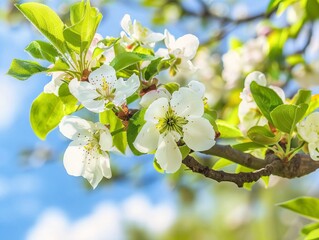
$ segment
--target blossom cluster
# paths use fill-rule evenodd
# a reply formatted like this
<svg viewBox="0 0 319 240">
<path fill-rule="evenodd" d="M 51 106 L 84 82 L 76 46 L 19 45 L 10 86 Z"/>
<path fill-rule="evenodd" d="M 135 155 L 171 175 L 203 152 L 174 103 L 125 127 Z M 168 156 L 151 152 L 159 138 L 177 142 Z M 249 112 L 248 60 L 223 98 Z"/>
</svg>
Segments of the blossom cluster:
<svg viewBox="0 0 319 240">
<path fill-rule="evenodd" d="M 93 113 L 102 114 L 106 111 L 114 111 L 114 113 L 125 112 L 129 103 L 127 99 L 135 95 L 142 96 L 139 104 L 145 111 L 144 119 L 145 123 L 136 136 L 133 146 L 141 153 L 155 153 L 155 158 L 160 167 L 168 173 L 176 172 L 180 168 L 183 157 L 179 147 L 185 145 L 194 151 L 202 151 L 207 150 L 215 144 L 215 132 L 210 122 L 204 116 L 204 95 L 205 89 L 204 85 L 196 81 L 192 81 L 187 87 L 181 87 L 170 92 L 154 79 L 147 82 L 143 77 L 142 72 L 151 64 L 149 60 L 138 64 L 137 71 L 121 76 L 111 63 L 116 57 L 114 44 L 118 43 L 125 52 L 134 52 L 140 49 L 147 51 L 154 52 L 153 58 L 169 63 L 170 72 L 174 74 L 179 71 L 194 71 L 195 67 L 191 61 L 195 56 L 199 43 L 198 38 L 190 33 L 176 39 L 167 29 L 163 34 L 153 32 L 134 19 L 133 23 L 130 16 L 126 14 L 120 22 L 123 29 L 119 37 L 108 47 L 104 42 L 110 40 L 110 37 L 104 39 L 101 35 L 95 34 L 85 58 L 85 68 L 80 77 L 75 77 L 67 71 L 57 71 L 52 74 L 52 80 L 44 88 L 45 93 L 59 95 L 59 90 L 63 83 L 67 83 L 70 93 L 79 102 L 80 106 Z M 61 133 L 72 141 L 65 152 L 63 161 L 68 174 L 75 176 L 81 176 L 87 179 L 94 189 L 103 177 L 111 179 L 110 152 L 118 152 L 113 139 L 116 134 L 110 130 L 112 126 L 98 122 L 93 122 L 74 116 L 67 115 L 60 121 L 59 128 Z M 154 51 L 155 44 L 163 40 L 166 47 Z M 71 71 L 77 71 L 74 66 Z M 99 54 L 95 53 L 99 50 Z M 76 59 L 80 59 L 79 55 Z"/>
</svg>

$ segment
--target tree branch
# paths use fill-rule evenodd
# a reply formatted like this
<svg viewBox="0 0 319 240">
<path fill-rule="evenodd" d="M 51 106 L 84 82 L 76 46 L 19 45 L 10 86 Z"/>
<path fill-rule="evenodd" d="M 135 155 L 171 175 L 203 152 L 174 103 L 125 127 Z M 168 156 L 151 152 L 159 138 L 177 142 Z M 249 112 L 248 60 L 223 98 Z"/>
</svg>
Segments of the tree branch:
<svg viewBox="0 0 319 240">
<path fill-rule="evenodd" d="M 279 163 L 279 161 L 275 161 L 267 165 L 263 168 L 253 172 L 228 173 L 223 171 L 217 171 L 210 168 L 201 164 L 192 157 L 191 156 L 187 156 L 183 161 L 183 165 L 184 164 L 190 169 L 194 172 L 201 174 L 208 178 L 210 178 L 218 182 L 222 182 L 225 181 L 234 183 L 239 187 L 243 187 L 244 183 L 254 182 L 258 181 L 261 177 L 271 175 L 274 170 Z"/>
<path fill-rule="evenodd" d="M 238 187 L 242 187 L 244 182 L 254 182 L 264 176 L 276 175 L 288 179 L 305 176 L 315 171 L 319 168 L 319 161 L 312 160 L 308 154 L 296 154 L 289 162 L 281 159 L 273 153 L 267 153 L 265 159 L 258 158 L 248 153 L 245 153 L 235 149 L 228 145 L 222 145 L 216 144 L 210 149 L 203 152 L 205 154 L 222 157 L 249 168 L 255 169 L 257 171 L 246 173 L 227 173 L 223 171 L 217 171 L 203 165 L 190 156 L 188 156 L 183 160 L 183 164 L 190 168 L 194 172 L 204 175 L 204 176 L 215 180 L 219 182 L 226 181 L 235 183 Z"/>
</svg>

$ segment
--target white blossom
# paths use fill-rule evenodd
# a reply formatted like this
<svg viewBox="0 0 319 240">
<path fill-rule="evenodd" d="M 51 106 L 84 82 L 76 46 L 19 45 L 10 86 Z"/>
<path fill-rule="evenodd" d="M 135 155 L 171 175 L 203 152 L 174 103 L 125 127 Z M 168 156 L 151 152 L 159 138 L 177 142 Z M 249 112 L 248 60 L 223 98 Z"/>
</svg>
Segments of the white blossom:
<svg viewBox="0 0 319 240">
<path fill-rule="evenodd" d="M 173 93 L 171 98 L 165 97 L 159 98 L 149 105 L 145 113 L 144 118 L 146 122 L 133 143 L 137 150 L 144 153 L 152 153 L 155 151 L 155 157 L 160 166 L 168 173 L 176 172 L 180 168 L 182 160 L 182 155 L 177 144 L 181 139 L 191 149 L 195 151 L 203 151 L 212 147 L 215 143 L 215 133 L 213 127 L 207 119 L 203 118 L 204 108 L 202 97 L 199 91 L 196 92 L 188 87 L 183 87 Z M 192 84 L 197 89 L 203 89 L 194 83 Z"/>
<path fill-rule="evenodd" d="M 133 24 L 130 17 L 127 13 L 122 19 L 121 22 L 121 27 L 125 30 L 121 32 L 121 41 L 125 46 L 129 46 L 132 44 L 137 43 L 143 45 L 141 46 L 150 47 L 154 47 L 155 43 L 164 39 L 164 35 L 160 33 L 155 33 L 153 32 L 149 29 L 141 25 L 138 21 L 134 20 Z"/>
<path fill-rule="evenodd" d="M 140 86 L 140 82 L 138 77 L 135 73 L 128 80 L 117 79 L 115 70 L 111 66 L 104 64 L 99 68 L 92 72 L 89 76 L 88 81 L 78 81 L 77 79 L 73 79 L 69 84 L 69 88 L 71 93 L 79 100 L 84 107 L 93 112 L 99 113 L 105 111 L 106 105 L 110 102 L 114 103 L 116 106 L 120 106 L 126 102 L 126 98 L 132 95 Z"/>
<path fill-rule="evenodd" d="M 167 48 L 168 49 L 162 49 L 164 48 L 159 49 L 156 53 L 156 55 L 161 57 L 168 58 L 173 55 L 178 61 L 176 63 L 176 67 L 181 70 L 189 70 L 194 71 L 195 69 L 191 61 L 195 56 L 199 45 L 199 41 L 197 37 L 191 34 L 187 34 L 177 39 L 171 34 L 170 34 L 168 30 L 164 30 L 165 40 L 165 44 Z"/>
<path fill-rule="evenodd" d="M 64 72 L 61 72 L 57 71 L 59 72 L 54 72 L 50 75 L 52 75 L 51 81 L 44 86 L 44 93 L 51 93 L 56 95 L 57 97 L 58 95 L 60 86 L 63 84 L 63 79 L 68 76 L 68 74 Z"/>
<path fill-rule="evenodd" d="M 319 160 L 319 112 L 314 112 L 309 115 L 306 119 L 297 125 L 297 130 L 302 139 L 306 141 L 308 144 L 308 148 L 310 155 L 310 157 L 314 160 Z"/>
<path fill-rule="evenodd" d="M 110 178 L 112 177 L 109 156 L 107 151 L 110 151 L 112 147 L 112 137 L 108 128 L 98 122 L 94 123 L 75 116 L 65 116 L 62 120 L 59 126 L 60 132 L 66 137 L 72 140 L 64 154 L 63 163 L 68 174 L 74 176 L 81 176 L 87 179 L 94 189 L 102 179 L 103 177 Z"/>
<path fill-rule="evenodd" d="M 308 65 L 300 64 L 301 65 L 295 67 L 292 72 L 294 78 L 302 88 L 308 88 L 308 89 L 314 86 L 318 86 L 319 84 L 319 77 L 318 79 L 319 71 L 319 61 L 315 61 Z"/>
</svg>

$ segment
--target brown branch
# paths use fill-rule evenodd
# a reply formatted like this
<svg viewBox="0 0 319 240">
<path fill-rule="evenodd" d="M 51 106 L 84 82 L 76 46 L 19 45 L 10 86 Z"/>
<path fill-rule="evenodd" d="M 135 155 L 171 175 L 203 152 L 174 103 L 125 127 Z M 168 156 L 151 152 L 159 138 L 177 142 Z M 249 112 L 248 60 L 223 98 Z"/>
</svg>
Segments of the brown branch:
<svg viewBox="0 0 319 240">
<path fill-rule="evenodd" d="M 254 182 L 258 181 L 261 177 L 271 175 L 274 170 L 279 163 L 279 161 L 275 161 L 267 165 L 263 168 L 253 172 L 228 173 L 223 171 L 217 171 L 210 168 L 201 164 L 192 157 L 191 156 L 187 156 L 183 161 L 183 165 L 184 163 L 188 168 L 194 172 L 201 174 L 208 178 L 210 178 L 218 182 L 230 182 L 234 183 L 239 187 L 243 187 L 244 183 Z"/>
<path fill-rule="evenodd" d="M 297 154 L 289 161 L 282 160 L 272 153 L 267 153 L 265 159 L 258 158 L 248 153 L 245 153 L 235 149 L 228 145 L 222 145 L 216 144 L 214 147 L 202 153 L 225 158 L 239 164 L 257 170 L 253 172 L 229 173 L 214 170 L 207 166 L 203 165 L 190 156 L 188 156 L 183 160 L 183 164 L 193 171 L 202 175 L 220 182 L 226 181 L 235 183 L 238 187 L 242 187 L 245 182 L 254 182 L 264 176 L 276 175 L 288 179 L 305 176 L 315 171 L 319 168 L 319 161 L 312 160 L 309 155 L 303 154 Z"/>
</svg>

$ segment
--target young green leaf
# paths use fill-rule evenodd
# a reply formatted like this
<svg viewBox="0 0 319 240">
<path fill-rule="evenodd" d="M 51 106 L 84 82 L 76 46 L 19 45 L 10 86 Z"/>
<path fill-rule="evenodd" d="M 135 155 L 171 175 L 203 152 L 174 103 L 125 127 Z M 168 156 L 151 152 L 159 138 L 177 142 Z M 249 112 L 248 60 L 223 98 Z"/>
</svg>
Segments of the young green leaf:
<svg viewBox="0 0 319 240">
<path fill-rule="evenodd" d="M 151 62 L 144 70 L 143 73 L 144 73 L 144 77 L 146 80 L 150 80 L 151 79 L 156 75 L 158 74 L 161 69 L 159 69 L 162 58 L 158 58 L 152 61 Z"/>
<path fill-rule="evenodd" d="M 110 131 L 113 136 L 113 143 L 116 148 L 121 152 L 124 154 L 127 146 L 127 134 L 126 136 L 125 128 L 122 122 L 115 114 L 112 110 L 107 110 L 99 114 L 101 124 L 108 124 L 109 126 Z"/>
<path fill-rule="evenodd" d="M 294 104 L 297 105 L 304 103 L 309 104 L 311 100 L 311 91 L 309 90 L 303 89 L 299 89 L 296 95 L 294 96 L 293 101 Z"/>
<path fill-rule="evenodd" d="M 43 34 L 56 48 L 58 50 L 62 53 L 66 52 L 65 41 L 63 35 L 64 24 L 57 14 L 53 10 L 47 6 L 43 4 L 31 2 L 30 3 L 16 4 L 17 9 L 21 11 L 24 16 L 39 30 L 39 32 Z"/>
<path fill-rule="evenodd" d="M 130 148 L 135 155 L 140 155 L 145 154 L 140 152 L 134 147 L 133 143 L 135 140 L 139 132 L 145 123 L 144 116 L 146 109 L 143 109 L 137 112 L 130 118 L 128 127 L 127 132 L 127 136 L 128 144 Z"/>
<path fill-rule="evenodd" d="M 141 61 L 151 61 L 157 58 L 155 56 L 149 55 L 141 54 L 133 52 L 126 52 L 116 55 L 115 58 L 111 61 L 110 66 L 111 66 L 117 71 L 119 71 L 128 67 Z"/>
<path fill-rule="evenodd" d="M 241 143 L 233 145 L 232 144 L 232 148 L 233 148 L 237 150 L 244 151 L 242 152 L 247 151 L 263 148 L 265 148 L 265 146 L 260 144 L 258 144 L 254 142 L 244 142 L 246 143 Z"/>
<path fill-rule="evenodd" d="M 41 93 L 33 102 L 31 107 L 30 116 L 30 120 L 31 126 L 34 132 L 40 139 L 44 140 L 49 132 L 55 128 L 60 122 L 64 115 L 64 108 L 63 103 L 60 98 L 53 94 Z"/>
<path fill-rule="evenodd" d="M 276 143 L 280 140 L 281 136 L 280 132 L 276 135 L 274 135 L 268 128 L 261 126 L 254 126 L 248 130 L 247 135 L 252 141 L 258 144 L 267 145 L 272 145 Z"/>
<path fill-rule="evenodd" d="M 56 59 L 59 55 L 55 47 L 51 44 L 50 43 L 38 40 L 37 41 L 33 41 L 24 49 L 33 57 L 39 59 L 46 60 L 52 63 L 54 63 Z"/>
<path fill-rule="evenodd" d="M 174 82 L 171 82 L 167 83 L 163 85 L 166 90 L 171 94 L 176 91 L 179 90 L 180 86 L 178 83 Z"/>
<path fill-rule="evenodd" d="M 280 130 L 281 131 L 288 133 L 292 133 L 292 132 L 295 128 L 297 123 L 302 120 L 308 108 L 308 104 L 303 103 L 299 105 L 289 105 L 287 104 L 281 105 L 275 108 L 271 113 L 271 117 L 273 121 L 274 126 Z"/>
<path fill-rule="evenodd" d="M 47 70 L 48 69 L 44 67 L 33 61 L 29 61 L 17 59 L 13 59 L 13 60 L 7 73 L 7 74 L 20 80 L 26 80 L 33 75 L 37 73 L 43 72 Z"/>
<path fill-rule="evenodd" d="M 319 238 L 319 229 L 316 229 L 312 231 L 306 236 L 305 240 L 318 240 Z"/>
<path fill-rule="evenodd" d="M 236 138 L 243 137 L 243 135 L 241 131 L 235 126 L 230 124 L 223 120 L 219 119 L 217 119 L 216 122 L 218 129 L 218 130 L 220 134 L 220 138 Z"/>
<path fill-rule="evenodd" d="M 64 111 L 65 115 L 68 115 L 76 111 L 78 107 L 77 104 L 78 100 L 70 93 L 69 89 L 68 84 L 64 83 L 60 86 L 58 94 L 60 98 L 64 105 Z"/>
<path fill-rule="evenodd" d="M 257 105 L 262 113 L 272 125 L 272 119 L 270 115 L 271 111 L 278 106 L 283 104 L 283 100 L 279 97 L 275 91 L 267 87 L 262 86 L 253 81 L 250 86 L 250 89 L 253 97 Z"/>
<path fill-rule="evenodd" d="M 212 169 L 215 170 L 219 170 L 223 168 L 234 164 L 235 163 L 229 160 L 224 158 L 220 158 L 214 165 Z"/>
<path fill-rule="evenodd" d="M 278 204 L 281 207 L 288 209 L 297 213 L 307 218 L 309 218 L 315 220 L 319 220 L 319 199 L 311 197 L 299 197 L 294 199 Z"/>
<path fill-rule="evenodd" d="M 307 235 L 314 230 L 319 229 L 319 222 L 314 222 L 316 223 L 312 223 L 305 226 L 301 229 L 301 233 L 305 235 Z"/>
<path fill-rule="evenodd" d="M 72 26 L 66 28 L 63 32 L 64 37 L 66 40 L 69 47 L 73 50 L 78 53 L 86 52 L 88 49 L 93 39 L 96 32 L 98 26 L 102 18 L 102 14 L 100 13 L 98 9 L 90 6 L 90 0 L 85 3 L 83 2 L 77 3 L 71 7 L 70 12 L 70 17 Z"/>
</svg>

